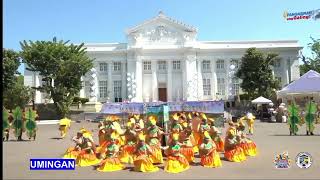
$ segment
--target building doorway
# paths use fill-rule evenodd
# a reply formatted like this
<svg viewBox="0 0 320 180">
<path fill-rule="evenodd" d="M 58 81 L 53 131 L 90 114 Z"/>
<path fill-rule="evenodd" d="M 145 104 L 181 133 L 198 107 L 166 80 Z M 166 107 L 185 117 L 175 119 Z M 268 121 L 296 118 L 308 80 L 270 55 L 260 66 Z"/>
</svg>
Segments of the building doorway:
<svg viewBox="0 0 320 180">
<path fill-rule="evenodd" d="M 158 97 L 159 101 L 161 101 L 166 102 L 167 100 L 167 88 L 158 88 L 158 93 L 159 99 Z"/>
</svg>

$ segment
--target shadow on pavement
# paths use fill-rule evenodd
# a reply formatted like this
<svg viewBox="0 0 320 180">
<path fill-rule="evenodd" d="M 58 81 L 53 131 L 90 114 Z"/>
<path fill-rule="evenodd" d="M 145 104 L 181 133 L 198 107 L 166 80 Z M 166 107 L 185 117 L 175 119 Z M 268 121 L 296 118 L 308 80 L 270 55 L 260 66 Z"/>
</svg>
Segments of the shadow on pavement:
<svg viewBox="0 0 320 180">
<path fill-rule="evenodd" d="M 64 138 L 59 137 L 52 137 L 54 138 L 49 138 L 51 139 L 60 140 Z"/>
</svg>

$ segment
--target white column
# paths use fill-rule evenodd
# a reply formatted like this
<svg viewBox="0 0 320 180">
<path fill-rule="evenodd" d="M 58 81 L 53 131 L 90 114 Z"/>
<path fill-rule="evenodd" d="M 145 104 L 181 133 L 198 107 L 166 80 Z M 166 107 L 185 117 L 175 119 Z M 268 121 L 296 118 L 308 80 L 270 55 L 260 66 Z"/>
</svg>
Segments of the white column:
<svg viewBox="0 0 320 180">
<path fill-rule="evenodd" d="M 122 82 L 121 87 L 121 94 L 122 100 L 126 99 L 127 97 L 126 93 L 127 87 L 126 83 L 127 79 L 126 70 L 126 62 L 122 62 L 121 65 L 121 77 L 122 81 L 121 84 Z"/>
<path fill-rule="evenodd" d="M 197 82 L 195 78 L 196 76 L 197 68 L 196 61 L 196 57 L 195 53 L 189 53 L 185 56 L 186 58 L 185 64 L 186 63 L 185 69 L 186 73 L 185 72 L 186 87 L 186 91 L 185 91 L 187 96 L 186 99 L 188 101 L 193 101 L 197 100 Z"/>
<path fill-rule="evenodd" d="M 152 78 L 152 100 L 154 101 L 158 101 L 158 86 L 157 71 L 157 61 L 151 61 Z"/>
<path fill-rule="evenodd" d="M 81 77 L 81 81 L 83 86 L 82 87 L 80 91 L 80 96 L 81 98 L 85 98 L 85 84 L 84 77 Z"/>
<path fill-rule="evenodd" d="M 167 99 L 168 101 L 172 101 L 173 90 L 172 87 L 172 64 L 173 62 L 168 60 L 167 63 Z"/>
<path fill-rule="evenodd" d="M 142 60 L 138 57 L 137 56 L 136 65 L 136 69 L 135 73 L 136 77 L 136 95 L 134 101 L 139 102 L 143 102 L 142 93 L 143 90 L 142 85 L 143 76 L 141 75 L 143 75 L 142 72 L 143 74 L 142 67 Z"/>
<path fill-rule="evenodd" d="M 202 60 L 197 60 L 198 65 L 197 68 L 197 75 L 198 73 L 197 79 L 198 77 L 197 81 L 198 79 L 197 86 L 197 94 L 198 92 L 197 96 L 198 100 L 203 100 L 204 96 L 203 98 L 203 85 L 202 70 Z"/>
<path fill-rule="evenodd" d="M 109 93 L 108 96 L 110 102 L 114 102 L 113 87 L 113 80 L 112 75 L 113 67 L 113 63 L 112 61 L 108 63 L 108 76 L 107 74 L 108 81 L 108 85 L 107 89 Z"/>
<path fill-rule="evenodd" d="M 180 98 L 184 101 L 187 100 L 187 81 L 186 77 L 187 71 L 186 63 L 186 59 L 185 59 L 181 61 L 182 77 L 182 91 L 180 95 L 183 98 Z"/>
<path fill-rule="evenodd" d="M 42 103 L 42 95 L 40 91 L 36 90 L 35 95 L 35 103 Z M 34 87 L 39 87 L 40 85 L 40 78 L 38 74 L 39 73 L 34 73 Z"/>
<path fill-rule="evenodd" d="M 216 93 L 218 92 L 217 89 L 217 85 L 218 87 L 217 82 L 217 76 L 215 66 L 216 68 L 215 63 L 215 61 L 213 60 L 209 62 L 211 63 L 211 64 L 212 80 L 212 86 L 213 86 L 211 90 L 212 94 L 212 99 L 216 100 L 217 98 Z"/>
<path fill-rule="evenodd" d="M 229 99 L 229 94 L 230 90 L 229 89 L 233 86 L 229 86 L 231 85 L 230 82 L 232 80 L 229 76 L 230 68 L 231 63 L 230 65 L 230 60 L 225 58 L 224 58 L 226 73 L 226 83 L 225 81 L 226 88 L 225 88 L 226 90 L 225 94 L 226 92 L 225 98 L 228 99 Z"/>
</svg>

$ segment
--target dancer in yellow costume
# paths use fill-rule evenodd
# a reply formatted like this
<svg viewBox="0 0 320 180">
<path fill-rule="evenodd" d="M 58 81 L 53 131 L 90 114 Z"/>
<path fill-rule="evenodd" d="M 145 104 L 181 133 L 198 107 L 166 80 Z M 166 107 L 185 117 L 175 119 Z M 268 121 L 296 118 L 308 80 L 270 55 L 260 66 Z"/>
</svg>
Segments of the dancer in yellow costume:
<svg viewBox="0 0 320 180">
<path fill-rule="evenodd" d="M 72 141 L 76 143 L 75 147 L 72 147 L 68 148 L 63 157 L 64 158 L 66 158 L 77 159 L 77 158 L 81 151 L 83 144 L 83 133 L 84 132 L 80 131 L 76 133 L 78 134 L 72 138 Z"/>
<path fill-rule="evenodd" d="M 224 152 L 224 141 L 219 134 L 220 134 L 220 132 L 218 128 L 217 128 L 212 124 L 209 131 L 209 134 L 214 142 L 215 142 L 217 149 L 218 152 Z"/>
<path fill-rule="evenodd" d="M 207 131 L 204 133 L 204 137 L 203 142 L 200 146 L 200 155 L 201 159 L 200 164 L 205 167 L 215 168 L 218 167 L 222 166 L 222 165 L 219 154 L 216 150 L 216 146 L 214 142 L 212 140 L 208 132 Z"/>
<path fill-rule="evenodd" d="M 78 156 L 76 160 L 76 165 L 81 166 L 81 167 L 95 165 L 99 163 L 100 163 L 101 160 L 96 157 L 96 146 L 94 142 L 92 137 L 92 133 L 83 128 L 82 127 L 81 132 L 83 132 L 83 141 L 81 145 L 81 151 Z"/>
<path fill-rule="evenodd" d="M 152 151 L 150 147 L 145 142 L 145 136 L 142 134 L 140 134 L 139 137 L 139 141 L 136 147 L 134 154 L 134 171 L 143 172 L 155 172 L 159 170 L 159 168 L 153 165 L 151 157 L 148 155 L 152 155 Z"/>
<path fill-rule="evenodd" d="M 242 121 L 246 120 L 244 121 L 246 121 L 248 126 L 249 134 L 253 135 L 254 127 L 254 122 L 256 117 L 251 113 L 247 113 L 246 116 L 245 116 L 239 119 Z"/>
<path fill-rule="evenodd" d="M 224 157 L 228 160 L 234 162 L 241 162 L 247 159 L 246 158 L 246 157 L 243 150 L 239 145 L 239 143 L 236 137 L 236 130 L 235 126 L 233 122 L 229 122 L 230 127 L 228 129 L 226 133 L 225 142 L 225 148 Z"/>
<path fill-rule="evenodd" d="M 106 132 L 105 131 L 105 126 L 104 122 L 99 122 L 98 129 L 99 127 L 99 134 L 98 132 L 99 142 L 100 147 L 105 141 Z"/>
<path fill-rule="evenodd" d="M 205 114 L 203 113 L 201 114 L 201 118 L 202 120 L 200 125 L 199 123 L 199 131 L 198 131 L 200 135 L 200 139 L 198 143 L 198 145 L 202 144 L 202 142 L 204 138 L 204 133 L 209 131 L 210 129 L 210 127 L 208 123 L 208 120 Z"/>
<path fill-rule="evenodd" d="M 179 117 L 177 113 L 175 113 L 172 117 L 172 121 L 170 134 L 169 139 L 169 144 L 173 141 L 172 138 L 173 140 L 173 135 L 176 134 L 180 134 L 183 130 L 183 129 L 179 122 Z"/>
<path fill-rule="evenodd" d="M 125 141 L 123 140 L 125 139 L 123 135 L 124 133 L 119 122 L 120 119 L 119 116 L 115 115 L 112 115 L 111 118 L 113 126 L 115 127 L 117 139 L 119 142 L 119 143 L 121 146 L 124 145 Z"/>
<path fill-rule="evenodd" d="M 125 138 L 125 144 L 126 145 L 122 146 L 121 151 L 119 157 L 121 162 L 124 163 L 133 164 L 133 154 L 135 150 L 136 142 L 136 133 L 133 128 L 134 128 L 134 124 L 135 122 L 133 118 L 129 118 L 131 119 L 127 122 L 126 129 L 126 130 L 124 134 Z"/>
<path fill-rule="evenodd" d="M 201 123 L 201 121 L 200 114 L 197 112 L 193 112 L 192 124 L 193 130 L 193 135 L 196 142 L 196 146 L 195 147 L 197 148 L 194 148 L 195 152 L 198 152 L 198 147 L 201 136 L 200 138 L 199 127 Z"/>
<path fill-rule="evenodd" d="M 147 132 L 147 142 L 153 152 L 153 155 L 151 156 L 153 164 L 154 163 L 163 163 L 163 158 L 161 148 L 161 144 L 159 139 L 164 132 L 156 125 L 156 117 L 152 115 L 153 116 L 149 116 L 150 127 L 148 127 Z"/>
<path fill-rule="evenodd" d="M 240 120 L 237 129 L 237 134 L 240 141 L 240 142 L 239 146 L 243 149 L 246 156 L 256 156 L 258 152 L 256 145 L 253 141 L 246 137 L 244 132 L 245 128 L 245 127 L 244 123 Z"/>
<path fill-rule="evenodd" d="M 70 130 L 71 124 L 71 120 L 65 117 L 66 118 L 60 119 L 59 124 L 59 129 L 61 136 L 61 138 L 64 138 L 66 135 L 69 128 Z"/>
<path fill-rule="evenodd" d="M 117 171 L 121 170 L 125 168 L 123 164 L 120 161 L 118 157 L 119 147 L 115 142 L 116 142 L 116 138 L 115 134 L 112 134 L 111 137 L 111 141 L 106 148 L 106 152 L 104 160 L 102 161 L 100 165 L 97 169 L 98 171 L 107 172 Z"/>
<path fill-rule="evenodd" d="M 194 146 L 197 147 L 197 146 L 194 139 L 192 131 L 192 124 L 191 122 L 192 118 L 190 117 L 191 118 L 186 118 L 185 122 L 182 124 L 183 130 L 180 134 L 180 138 L 182 143 L 181 148 L 181 154 L 183 154 L 185 156 L 189 163 L 194 163 L 195 160 L 194 155 Z M 191 116 L 191 114 L 188 115 Z"/>
<path fill-rule="evenodd" d="M 188 161 L 185 157 L 185 156 L 181 154 L 180 149 L 181 149 L 181 145 L 179 142 L 179 136 L 178 134 L 174 134 L 173 136 L 173 140 L 166 151 L 167 151 L 167 161 L 165 167 L 165 171 L 171 173 L 179 173 L 184 171 L 190 168 Z"/>
</svg>

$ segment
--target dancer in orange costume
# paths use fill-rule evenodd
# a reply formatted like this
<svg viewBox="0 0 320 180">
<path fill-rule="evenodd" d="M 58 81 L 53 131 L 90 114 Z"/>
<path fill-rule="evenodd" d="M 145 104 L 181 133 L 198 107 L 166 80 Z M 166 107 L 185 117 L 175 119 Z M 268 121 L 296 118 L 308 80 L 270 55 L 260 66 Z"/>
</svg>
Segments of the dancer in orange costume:
<svg viewBox="0 0 320 180">
<path fill-rule="evenodd" d="M 246 156 L 256 156 L 258 152 L 256 145 L 251 139 L 247 138 L 244 132 L 245 128 L 245 124 L 240 120 L 239 124 L 237 128 L 237 134 L 240 141 L 240 147 L 243 149 Z"/>
<path fill-rule="evenodd" d="M 165 167 L 165 171 L 171 173 L 179 173 L 184 171 L 190 168 L 188 161 L 182 153 L 181 155 L 180 148 L 181 150 L 181 145 L 179 142 L 179 135 L 174 133 L 172 141 L 167 150 L 167 157 L 168 155 L 167 161 Z"/>
<path fill-rule="evenodd" d="M 236 137 L 236 130 L 235 125 L 233 122 L 229 122 L 230 127 L 228 128 L 225 139 L 225 148 L 224 157 L 228 160 L 234 162 L 241 162 L 247 159 L 242 148 L 240 147 L 238 139 Z"/>
<path fill-rule="evenodd" d="M 126 131 L 124 132 L 125 140 L 125 144 L 126 145 L 122 146 L 120 155 L 119 156 L 121 162 L 131 164 L 133 163 L 133 152 L 135 151 L 136 141 L 136 133 L 133 128 L 134 128 L 134 124 L 135 122 L 133 118 L 130 118 L 128 122 L 127 121 Z"/>
<path fill-rule="evenodd" d="M 193 119 L 189 116 L 191 116 L 191 114 L 187 115 L 191 118 L 186 118 L 186 119 L 182 126 L 183 127 L 183 131 L 179 134 L 181 134 L 180 138 L 182 143 L 181 148 L 181 152 L 187 159 L 189 163 L 194 163 L 195 160 L 194 155 L 194 146 L 198 147 L 197 146 L 194 139 L 192 131 L 192 125 L 191 120 Z"/>
<path fill-rule="evenodd" d="M 116 138 L 115 134 L 112 134 L 111 137 L 111 141 L 106 148 L 106 153 L 104 159 L 101 163 L 99 167 L 97 169 L 98 171 L 107 172 L 118 171 L 124 169 L 124 165 L 123 165 L 118 157 L 119 147 L 120 146 L 115 143 L 116 142 Z"/>
<path fill-rule="evenodd" d="M 159 139 L 164 132 L 156 125 L 156 117 L 152 115 L 148 117 L 150 124 L 146 131 L 147 137 L 147 142 L 153 152 L 153 155 L 151 156 L 153 163 L 163 163 L 163 158 L 161 148 L 161 144 Z"/>
<path fill-rule="evenodd" d="M 210 168 L 214 167 L 214 168 L 222 166 L 222 165 L 219 154 L 216 150 L 216 146 L 214 142 L 212 140 L 208 132 L 206 131 L 204 134 L 204 138 L 203 142 L 200 146 L 200 154 L 201 160 L 200 164 L 205 167 L 210 167 Z"/>
<path fill-rule="evenodd" d="M 139 141 L 136 147 L 134 154 L 134 171 L 143 172 L 155 172 L 159 170 L 159 168 L 153 165 L 150 155 L 152 155 L 152 151 L 150 147 L 145 142 L 145 136 L 142 134 L 140 134 L 139 137 Z"/>
</svg>

